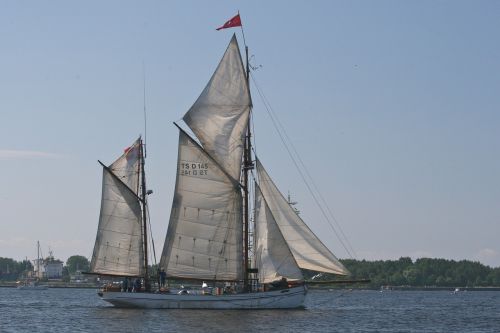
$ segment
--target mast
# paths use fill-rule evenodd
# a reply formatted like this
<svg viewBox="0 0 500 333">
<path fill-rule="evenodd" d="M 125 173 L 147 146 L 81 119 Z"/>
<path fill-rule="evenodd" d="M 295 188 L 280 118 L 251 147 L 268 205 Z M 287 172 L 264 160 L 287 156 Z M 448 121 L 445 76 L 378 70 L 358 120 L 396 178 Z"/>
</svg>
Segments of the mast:
<svg viewBox="0 0 500 333">
<path fill-rule="evenodd" d="M 40 253 L 40 248 L 39 241 L 37 241 L 37 270 L 36 277 L 39 278 L 40 273 L 39 269 L 40 265 L 40 256 L 39 251 Z"/>
<path fill-rule="evenodd" d="M 244 288 L 247 292 L 249 289 L 249 275 L 250 271 L 249 254 L 249 189 L 248 173 L 253 168 L 251 153 L 251 145 L 250 116 L 249 118 L 247 128 L 247 133 L 245 137 L 244 150 L 243 177 L 244 199 L 244 210 L 243 214 L 244 224 Z M 246 76 L 247 86 L 249 90 L 249 72 L 250 74 L 248 51 L 248 46 L 245 45 L 246 61 Z"/>
<path fill-rule="evenodd" d="M 144 273 L 145 287 L 146 291 L 150 291 L 150 286 L 148 276 L 148 250 L 147 233 L 146 196 L 146 187 L 145 172 L 144 165 L 145 167 L 144 148 L 142 138 L 140 140 L 140 152 L 141 186 L 141 198 L 143 230 L 143 235 L 144 257 Z"/>
</svg>

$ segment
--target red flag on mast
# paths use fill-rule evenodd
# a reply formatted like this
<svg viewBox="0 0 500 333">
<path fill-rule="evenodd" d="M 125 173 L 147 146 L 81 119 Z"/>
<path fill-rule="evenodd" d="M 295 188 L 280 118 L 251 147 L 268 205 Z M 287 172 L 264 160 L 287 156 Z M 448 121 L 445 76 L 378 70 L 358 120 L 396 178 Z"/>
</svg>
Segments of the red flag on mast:
<svg viewBox="0 0 500 333">
<path fill-rule="evenodd" d="M 234 27 L 242 26 L 241 19 L 239 13 L 238 14 L 229 20 L 220 27 L 216 29 L 217 31 L 223 29 Z"/>
</svg>

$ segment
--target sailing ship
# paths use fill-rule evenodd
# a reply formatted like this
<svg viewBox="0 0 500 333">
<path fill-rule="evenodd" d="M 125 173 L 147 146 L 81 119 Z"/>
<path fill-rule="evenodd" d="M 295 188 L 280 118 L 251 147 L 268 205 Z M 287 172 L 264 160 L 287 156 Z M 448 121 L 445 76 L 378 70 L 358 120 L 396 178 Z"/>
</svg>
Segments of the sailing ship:
<svg viewBox="0 0 500 333">
<path fill-rule="evenodd" d="M 248 48 L 246 47 L 246 67 L 244 66 L 236 36 L 234 34 L 216 70 L 199 97 L 182 119 L 197 139 L 176 124 L 179 131 L 178 157 L 175 189 L 168 228 L 159 266 L 169 280 L 195 281 L 204 287 L 202 292 L 153 288 L 150 282 L 148 268 L 147 192 L 144 165 L 144 147 L 141 137 L 110 166 L 103 165 L 102 199 L 98 230 L 91 263 L 91 273 L 111 276 L 143 279 L 143 292 L 118 292 L 112 288 L 104 288 L 99 293 L 103 300 L 120 307 L 232 309 L 289 308 L 303 307 L 307 289 L 302 269 L 348 276 L 348 271 L 302 220 L 273 182 L 260 160 L 252 154 L 250 116 L 252 105 L 249 84 Z M 253 192 L 254 220 L 250 219 L 250 196 Z M 250 180 L 251 169 L 256 169 L 255 186 Z"/>
<path fill-rule="evenodd" d="M 40 259 L 40 244 L 38 240 L 37 243 L 37 247 L 36 272 L 32 272 L 34 276 L 29 277 L 27 270 L 24 281 L 17 281 L 17 289 L 20 290 L 44 290 L 48 289 L 48 285 L 43 285 L 39 283 L 40 273 L 41 273 L 40 268 L 40 263 L 43 259 Z"/>
</svg>

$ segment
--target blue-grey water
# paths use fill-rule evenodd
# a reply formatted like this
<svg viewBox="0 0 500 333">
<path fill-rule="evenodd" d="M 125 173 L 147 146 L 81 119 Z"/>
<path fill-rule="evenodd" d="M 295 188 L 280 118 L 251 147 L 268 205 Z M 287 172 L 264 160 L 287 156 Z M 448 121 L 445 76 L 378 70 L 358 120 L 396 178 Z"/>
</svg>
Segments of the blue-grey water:
<svg viewBox="0 0 500 333">
<path fill-rule="evenodd" d="M 14 288 L 0 288 L 0 332 L 205 332 L 228 332 L 235 333 L 258 332 L 491 332 L 500 333 L 500 292 L 486 291 L 453 293 L 445 291 L 392 291 L 388 292 L 368 291 L 309 291 L 305 309 L 295 310 L 260 310 L 256 311 L 242 310 L 217 311 L 213 310 L 163 310 L 121 309 L 115 308 L 100 300 L 96 294 L 96 290 L 88 289 L 50 289 L 42 291 L 18 290 Z"/>
</svg>

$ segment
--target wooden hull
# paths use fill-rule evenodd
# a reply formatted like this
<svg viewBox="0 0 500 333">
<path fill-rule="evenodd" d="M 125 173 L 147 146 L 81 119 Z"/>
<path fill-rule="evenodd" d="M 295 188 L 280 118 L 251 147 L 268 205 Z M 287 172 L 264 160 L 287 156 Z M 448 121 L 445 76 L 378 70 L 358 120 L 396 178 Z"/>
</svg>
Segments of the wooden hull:
<svg viewBox="0 0 500 333">
<path fill-rule="evenodd" d="M 298 286 L 292 288 L 263 292 L 222 295 L 198 295 L 190 294 L 186 295 L 150 293 L 101 292 L 100 294 L 103 300 L 108 302 L 117 307 L 140 308 L 169 309 L 275 309 L 300 308 L 304 306 L 304 302 L 307 291 L 306 286 Z"/>
</svg>

